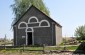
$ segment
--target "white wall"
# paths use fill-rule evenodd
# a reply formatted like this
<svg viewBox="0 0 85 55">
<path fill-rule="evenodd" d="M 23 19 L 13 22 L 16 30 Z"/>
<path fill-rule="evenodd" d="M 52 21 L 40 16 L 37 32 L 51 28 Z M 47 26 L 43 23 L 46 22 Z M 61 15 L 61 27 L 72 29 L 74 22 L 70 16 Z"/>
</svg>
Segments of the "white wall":
<svg viewBox="0 0 85 55">
<path fill-rule="evenodd" d="M 56 37 L 56 45 L 58 45 L 62 43 L 62 27 L 60 27 L 56 25 L 55 25 Z"/>
</svg>

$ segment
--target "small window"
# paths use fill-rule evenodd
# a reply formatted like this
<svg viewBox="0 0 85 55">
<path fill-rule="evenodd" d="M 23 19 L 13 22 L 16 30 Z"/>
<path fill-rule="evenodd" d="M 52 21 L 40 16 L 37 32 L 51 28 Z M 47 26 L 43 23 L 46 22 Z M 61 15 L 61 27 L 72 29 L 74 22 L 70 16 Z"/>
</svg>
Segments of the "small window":
<svg viewBox="0 0 85 55">
<path fill-rule="evenodd" d="M 35 23 L 39 22 L 37 17 L 33 16 L 29 18 L 28 23 Z"/>
<path fill-rule="evenodd" d="M 38 21 L 34 18 L 32 18 L 31 20 L 30 18 L 30 23 L 36 22 Z"/>
<path fill-rule="evenodd" d="M 33 32 L 33 28 L 27 28 L 26 32 Z"/>
<path fill-rule="evenodd" d="M 27 24 L 24 22 L 20 22 L 22 23 L 19 23 L 18 27 L 19 29 L 23 29 L 27 27 Z"/>
<path fill-rule="evenodd" d="M 39 26 L 42 27 L 50 27 L 50 25 L 48 21 L 47 20 L 43 20 L 41 21 Z"/>
</svg>

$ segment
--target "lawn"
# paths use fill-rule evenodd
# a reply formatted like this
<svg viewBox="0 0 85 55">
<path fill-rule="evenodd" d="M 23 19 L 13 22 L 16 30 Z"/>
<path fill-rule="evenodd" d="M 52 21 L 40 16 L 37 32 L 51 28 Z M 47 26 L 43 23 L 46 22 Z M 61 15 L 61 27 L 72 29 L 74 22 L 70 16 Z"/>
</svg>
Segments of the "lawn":
<svg viewBox="0 0 85 55">
<path fill-rule="evenodd" d="M 46 50 L 64 50 L 64 47 L 55 47 L 57 46 L 52 47 L 48 46 L 50 47 L 43 47 L 45 48 L 41 47 L 26 47 L 22 48 L 24 47 L 12 48 L 7 48 L 5 49 L 10 51 L 11 50 L 23 50 L 24 49 L 26 51 L 42 51 L 43 49 Z M 66 49 L 69 50 L 75 50 L 79 47 L 77 46 L 67 46 Z"/>
<path fill-rule="evenodd" d="M 23 52 L 23 47 L 19 47 L 17 48 L 8 48 L 1 50 L 0 51 L 0 55 L 12 55 L 10 54 L 15 55 L 42 55 L 43 53 L 43 47 L 24 47 L 24 51 Z M 53 50 L 64 50 L 64 47 L 45 47 L 44 50 L 50 50 L 48 51 Z M 75 50 L 79 47 L 77 46 L 69 46 L 65 48 L 68 50 Z M 42 50 L 42 51 L 41 52 L 41 50 Z"/>
<path fill-rule="evenodd" d="M 77 46 L 70 46 L 66 48 L 69 50 L 75 50 L 79 47 Z"/>
</svg>

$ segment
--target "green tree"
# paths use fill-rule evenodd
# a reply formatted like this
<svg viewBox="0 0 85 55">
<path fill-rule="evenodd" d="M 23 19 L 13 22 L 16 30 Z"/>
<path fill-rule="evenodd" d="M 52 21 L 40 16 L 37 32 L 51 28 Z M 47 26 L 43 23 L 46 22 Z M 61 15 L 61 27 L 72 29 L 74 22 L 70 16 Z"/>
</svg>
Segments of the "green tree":
<svg viewBox="0 0 85 55">
<path fill-rule="evenodd" d="M 47 15 L 49 16 L 49 11 L 43 2 L 43 0 L 14 0 L 14 4 L 11 5 L 11 6 L 13 10 L 13 14 L 14 12 L 15 17 L 12 24 L 16 22 L 23 14 L 24 13 L 25 13 L 27 9 L 29 9 L 30 6 L 33 5 L 43 12 Z"/>
<path fill-rule="evenodd" d="M 76 38 L 79 40 L 85 40 L 85 25 L 81 26 L 80 25 L 77 29 L 76 27 L 75 34 Z"/>
</svg>

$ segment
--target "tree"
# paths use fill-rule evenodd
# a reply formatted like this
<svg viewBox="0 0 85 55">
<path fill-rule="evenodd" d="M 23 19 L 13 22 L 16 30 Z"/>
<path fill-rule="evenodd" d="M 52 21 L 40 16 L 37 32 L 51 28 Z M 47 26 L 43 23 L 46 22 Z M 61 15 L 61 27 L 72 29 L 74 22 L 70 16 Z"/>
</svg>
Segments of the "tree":
<svg viewBox="0 0 85 55">
<path fill-rule="evenodd" d="M 42 0 L 14 0 L 15 3 L 11 5 L 12 8 L 15 15 L 15 17 L 12 24 L 14 24 L 23 14 L 24 13 L 25 13 L 27 9 L 29 9 L 30 6 L 33 5 L 43 12 L 49 16 L 49 11 L 45 5 Z"/>
<path fill-rule="evenodd" d="M 85 25 L 81 26 L 78 26 L 80 27 L 76 28 L 75 32 L 75 36 L 76 36 L 78 40 L 85 40 Z"/>
</svg>

